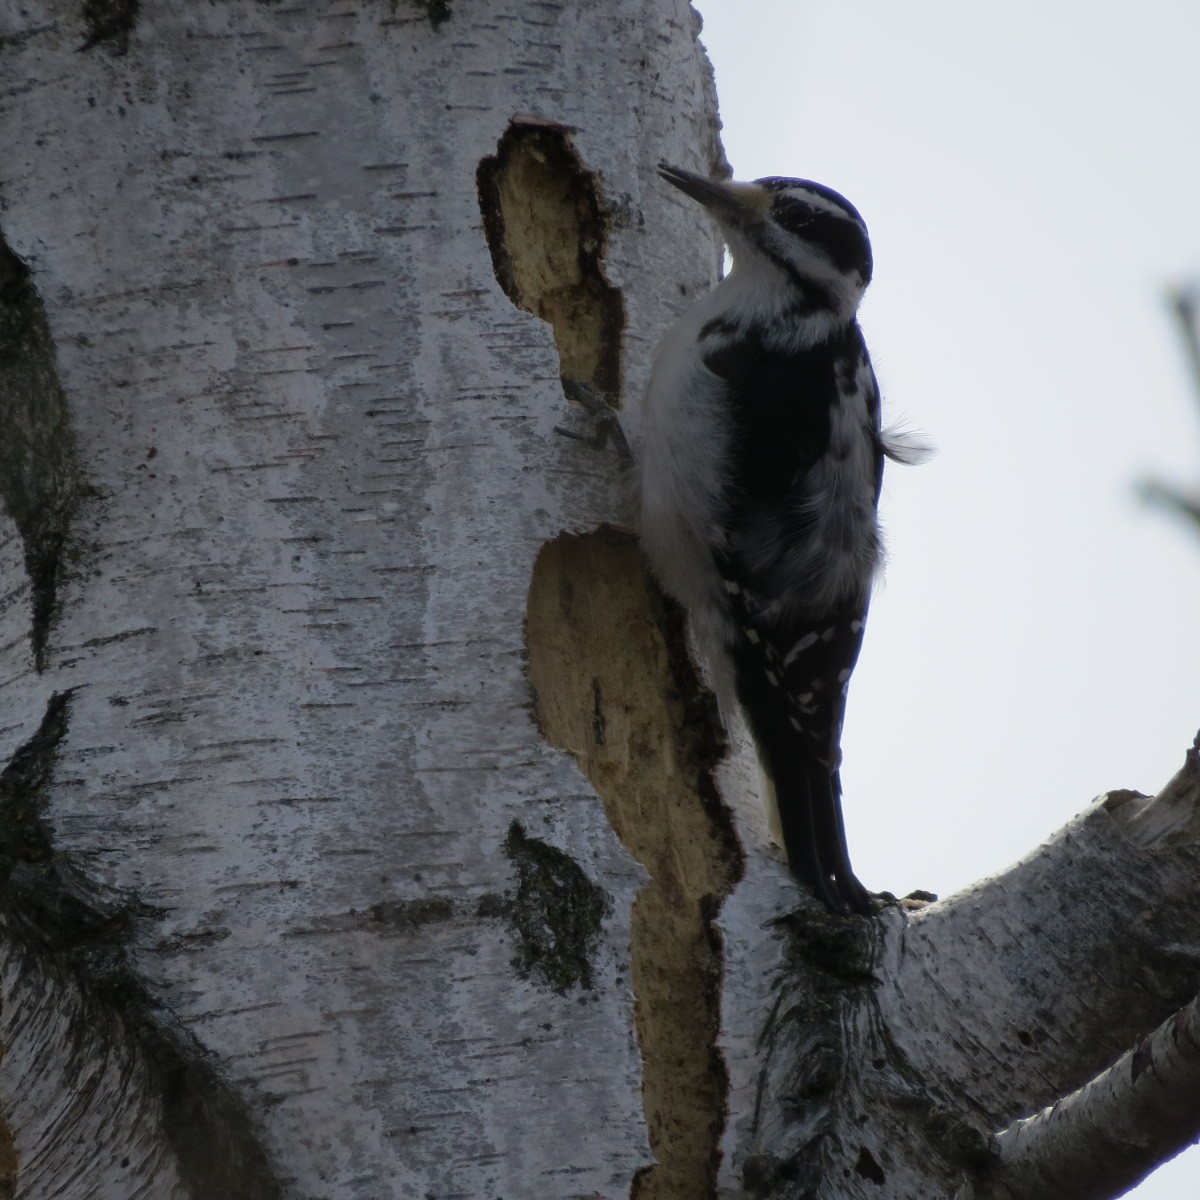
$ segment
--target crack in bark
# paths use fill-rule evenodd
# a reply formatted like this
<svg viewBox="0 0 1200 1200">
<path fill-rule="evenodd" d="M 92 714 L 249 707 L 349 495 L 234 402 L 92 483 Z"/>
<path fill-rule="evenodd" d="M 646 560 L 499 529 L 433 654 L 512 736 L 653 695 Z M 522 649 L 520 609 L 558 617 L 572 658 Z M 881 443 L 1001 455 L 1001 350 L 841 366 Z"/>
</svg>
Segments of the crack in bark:
<svg viewBox="0 0 1200 1200">
<path fill-rule="evenodd" d="M 572 753 L 599 794 L 616 834 L 650 876 L 633 905 L 631 951 L 636 1024 L 643 1061 L 643 1101 L 655 1164 L 638 1172 L 631 1191 L 636 1200 L 693 1200 L 714 1195 L 729 1082 L 717 1040 L 723 967 L 722 939 L 715 921 L 721 904 L 741 877 L 744 859 L 729 816 L 712 779 L 725 747 L 714 702 L 702 685 L 688 656 L 682 614 L 650 584 L 635 538 L 606 528 L 586 536 L 564 535 L 541 548 L 528 595 L 527 641 L 539 723 L 548 741 Z"/>
</svg>

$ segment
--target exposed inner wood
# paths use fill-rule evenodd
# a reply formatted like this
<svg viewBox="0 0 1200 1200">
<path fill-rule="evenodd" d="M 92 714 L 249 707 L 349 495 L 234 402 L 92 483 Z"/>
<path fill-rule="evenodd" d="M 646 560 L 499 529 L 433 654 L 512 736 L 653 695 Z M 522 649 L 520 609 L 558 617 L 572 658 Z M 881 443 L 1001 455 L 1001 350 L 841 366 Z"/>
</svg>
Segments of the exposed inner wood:
<svg viewBox="0 0 1200 1200">
<path fill-rule="evenodd" d="M 615 402 L 620 384 L 620 338 L 624 320 L 622 294 L 605 279 L 603 265 L 608 217 L 600 196 L 598 177 L 584 166 L 564 130 L 549 122 L 514 121 L 501 139 L 495 156 L 484 159 L 477 172 L 481 207 L 497 279 L 515 304 L 547 321 L 553 329 L 563 377 L 591 384 Z"/>
<path fill-rule="evenodd" d="M 727 813 L 716 794 L 711 773 L 724 748 L 715 711 L 687 656 L 681 620 L 650 584 L 635 539 L 604 528 L 591 535 L 561 537 L 543 547 L 535 566 L 529 597 L 527 639 L 538 716 L 547 739 L 572 753 L 601 797 L 614 830 L 651 877 L 633 907 L 632 958 L 637 1030 L 644 1063 L 644 1104 L 655 1164 L 638 1175 L 633 1194 L 640 1200 L 690 1200 L 713 1195 L 726 1108 L 727 1072 L 716 1041 L 723 965 L 721 939 L 712 918 L 739 878 L 743 859 Z"/>
</svg>

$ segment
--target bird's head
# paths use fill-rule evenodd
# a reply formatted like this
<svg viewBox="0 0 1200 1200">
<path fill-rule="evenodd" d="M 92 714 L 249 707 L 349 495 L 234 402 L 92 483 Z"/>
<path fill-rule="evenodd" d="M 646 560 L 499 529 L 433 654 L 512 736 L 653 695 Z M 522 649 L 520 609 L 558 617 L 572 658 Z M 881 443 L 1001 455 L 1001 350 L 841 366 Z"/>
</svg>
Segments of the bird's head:
<svg viewBox="0 0 1200 1200">
<path fill-rule="evenodd" d="M 855 207 L 834 190 L 809 180 L 768 176 L 749 183 L 710 179 L 663 163 L 658 168 L 661 177 L 704 206 L 718 220 L 737 267 L 772 264 L 797 288 L 811 297 L 824 296 L 831 308 L 853 314 L 872 276 L 872 254 L 865 224 Z"/>
</svg>

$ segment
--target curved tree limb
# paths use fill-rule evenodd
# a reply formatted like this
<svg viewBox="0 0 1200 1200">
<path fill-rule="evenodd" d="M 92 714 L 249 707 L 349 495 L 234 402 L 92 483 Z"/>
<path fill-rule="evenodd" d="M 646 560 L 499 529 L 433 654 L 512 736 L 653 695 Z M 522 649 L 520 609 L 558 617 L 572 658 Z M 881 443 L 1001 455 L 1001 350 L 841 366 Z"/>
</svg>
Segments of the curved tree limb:
<svg viewBox="0 0 1200 1200">
<path fill-rule="evenodd" d="M 1200 1000 L 1199 996 L 1162 1023 L 1148 1038 L 1122 1056 L 1114 1065 L 1059 1102 L 1009 1126 L 995 1138 L 1000 1161 L 976 1200 L 1039 1200 L 1050 1195 L 1062 1200 L 1104 1200 L 1122 1195 L 1160 1165 L 1200 1138 Z"/>
<path fill-rule="evenodd" d="M 1161 1023 L 1148 1037 L 1123 1054 L 1114 1064 L 1057 1102 L 1013 1123 L 996 1135 L 999 1163 L 977 1194 L 979 1200 L 1032 1200 L 1051 1194 L 1066 1200 L 1100 1200 L 1121 1195 L 1200 1136 L 1200 997 L 1196 997 Z M 1144 798 L 1127 793 L 1109 798 L 1109 812 L 1128 837 L 1143 847 L 1168 846 L 1197 841 L 1200 829 L 1200 732 L 1180 769 L 1156 797 Z"/>
<path fill-rule="evenodd" d="M 891 1200 L 973 1195 L 998 1200 L 1052 1196 L 1081 1200 L 1115 1196 L 1200 1132 L 1200 1065 L 1190 1042 L 1200 949 L 1200 750 L 1191 746 L 1182 769 L 1152 798 L 1128 791 L 1108 793 L 1016 865 L 918 912 L 892 908 L 868 925 L 837 922 L 805 909 L 789 918 L 790 951 L 763 1041 L 765 1062 L 742 1175 L 749 1192 L 775 1199 L 810 1194 L 847 1200 L 885 1195 Z M 1091 1176 L 1074 1169 L 1069 1154 L 1100 1162 L 1079 1138 L 1118 1143 Z M 1041 1182 L 1044 1171 L 1060 1169 L 1059 1154 L 1080 1191 Z M 1087 1131 L 1057 1144 L 1064 1120 Z M 1183 1114 L 1165 1122 L 1158 1109 L 1174 1104 Z M 1155 1138 L 1142 1125 L 1162 1127 Z M 1125 1105 L 1120 1122 L 1110 1112 Z"/>
</svg>

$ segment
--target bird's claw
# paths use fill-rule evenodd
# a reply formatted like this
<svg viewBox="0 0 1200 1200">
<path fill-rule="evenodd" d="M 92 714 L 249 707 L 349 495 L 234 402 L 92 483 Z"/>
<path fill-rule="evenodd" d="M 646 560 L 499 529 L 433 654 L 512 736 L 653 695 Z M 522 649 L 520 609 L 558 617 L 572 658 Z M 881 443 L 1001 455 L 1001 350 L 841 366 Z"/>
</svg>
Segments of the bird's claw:
<svg viewBox="0 0 1200 1200">
<path fill-rule="evenodd" d="M 580 404 L 585 410 L 585 431 L 581 432 L 569 429 L 563 426 L 555 426 L 555 433 L 584 443 L 597 450 L 603 450 L 611 442 L 622 463 L 631 463 L 633 459 L 632 451 L 622 428 L 615 408 L 589 384 L 564 377 L 562 381 L 563 390 L 568 399 Z"/>
</svg>

